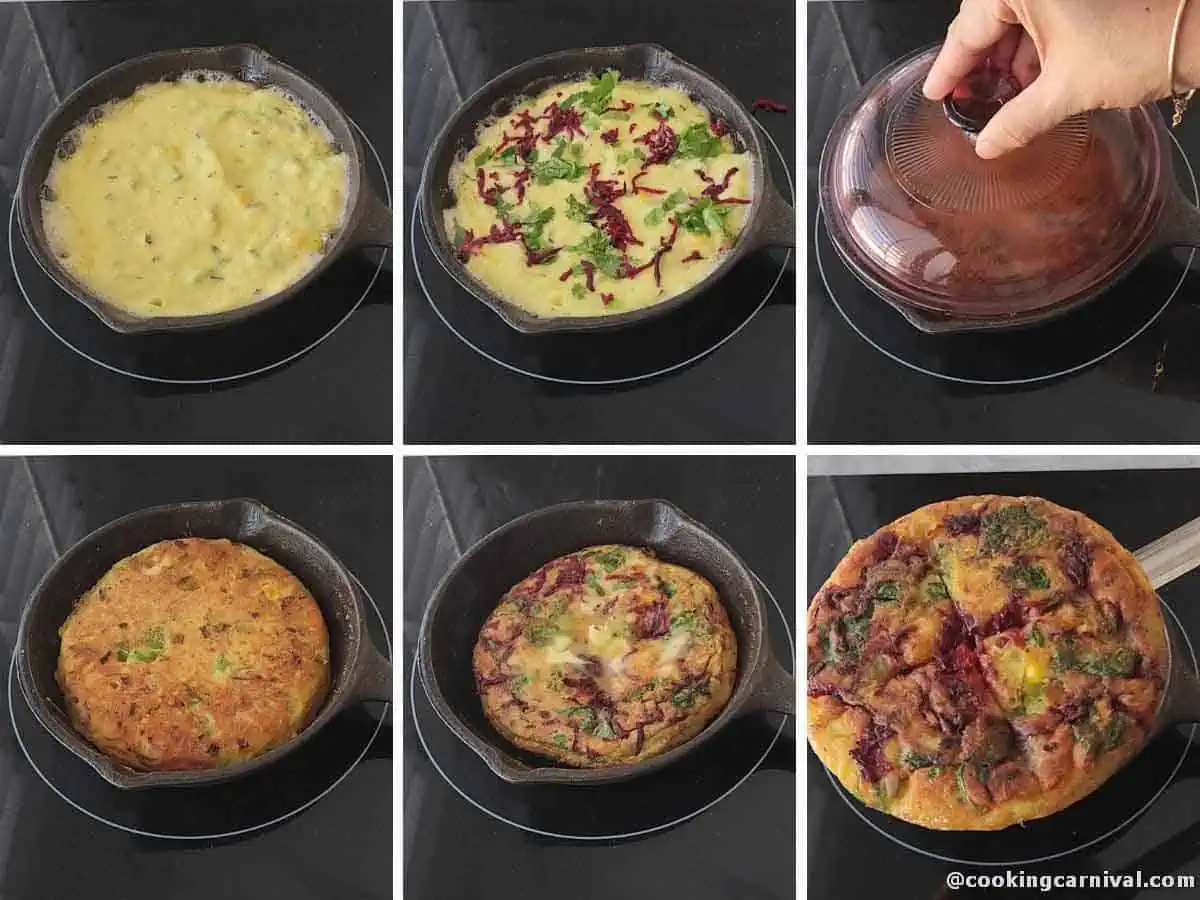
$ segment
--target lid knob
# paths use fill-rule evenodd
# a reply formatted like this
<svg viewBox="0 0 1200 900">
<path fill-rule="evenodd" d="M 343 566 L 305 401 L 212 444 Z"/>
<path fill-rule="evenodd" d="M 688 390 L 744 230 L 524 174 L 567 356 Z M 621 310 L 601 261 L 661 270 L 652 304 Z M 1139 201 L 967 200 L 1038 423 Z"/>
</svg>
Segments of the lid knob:
<svg viewBox="0 0 1200 900">
<path fill-rule="evenodd" d="M 1011 73 L 989 66 L 972 72 L 950 95 L 943 100 L 943 108 L 948 119 L 970 137 L 977 136 L 1001 107 L 1020 92 L 1020 85 Z"/>
</svg>

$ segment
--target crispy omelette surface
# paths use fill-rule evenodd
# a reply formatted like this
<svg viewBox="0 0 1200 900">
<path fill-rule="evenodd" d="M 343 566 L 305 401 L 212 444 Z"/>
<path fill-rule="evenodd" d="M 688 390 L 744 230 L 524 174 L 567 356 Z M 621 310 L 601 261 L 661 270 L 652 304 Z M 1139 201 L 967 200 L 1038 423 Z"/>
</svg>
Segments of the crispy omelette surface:
<svg viewBox="0 0 1200 900">
<path fill-rule="evenodd" d="M 932 504 L 903 517 L 854 545 L 815 597 L 808 610 L 808 736 L 814 751 L 845 787 L 866 804 L 917 825 L 940 830 L 995 830 L 1055 813 L 1092 792 L 1142 748 L 1151 733 L 1167 673 L 1168 653 L 1163 619 L 1154 590 L 1134 557 L 1106 530 L 1083 515 L 1041 499 L 979 496 Z"/>
<path fill-rule="evenodd" d="M 646 550 L 612 544 L 588 548 L 549 562 L 510 589 L 482 627 L 473 655 L 476 683 L 486 716 L 502 735 L 518 747 L 572 766 L 589 767 L 634 763 L 662 753 L 692 738 L 718 715 L 730 697 L 737 673 L 737 643 L 725 610 L 712 584 L 687 568 L 660 561 Z"/>
<path fill-rule="evenodd" d="M 451 168 L 448 184 L 456 202 L 444 212 L 444 225 L 462 262 L 486 285 L 522 309 L 539 316 L 603 316 L 650 306 L 683 292 L 707 276 L 736 242 L 753 198 L 751 158 L 736 147 L 727 126 L 677 88 L 621 78 L 611 70 L 594 79 L 558 84 L 519 104 L 508 115 L 481 124 L 472 147 Z"/>
<path fill-rule="evenodd" d="M 302 583 L 282 566 L 247 546 L 224 540 L 189 538 L 158 542 L 118 562 L 79 601 L 60 631 L 61 645 L 56 675 L 74 727 L 104 754 L 140 770 L 208 769 L 248 760 L 288 740 L 310 722 L 326 696 L 330 678 L 329 638 L 320 608 Z"/>
</svg>

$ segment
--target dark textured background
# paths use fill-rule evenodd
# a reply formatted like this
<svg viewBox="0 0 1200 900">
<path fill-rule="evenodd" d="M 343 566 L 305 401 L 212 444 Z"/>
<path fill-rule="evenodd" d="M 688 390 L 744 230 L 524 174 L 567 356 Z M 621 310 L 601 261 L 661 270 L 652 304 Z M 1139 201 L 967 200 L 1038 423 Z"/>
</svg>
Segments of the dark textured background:
<svg viewBox="0 0 1200 900">
<path fill-rule="evenodd" d="M 795 430 L 795 282 L 793 261 L 766 307 L 727 344 L 688 369 L 630 387 L 590 389 L 547 384 L 504 370 L 460 342 L 439 320 L 423 294 L 406 251 L 404 312 L 405 440 L 410 443 L 793 443 Z M 705 0 L 607 0 L 603 3 L 561 2 L 468 2 L 404 3 L 404 221 L 407 235 L 425 156 L 437 132 L 463 98 L 506 69 L 533 56 L 571 47 L 651 41 L 661 43 L 723 82 L 744 103 L 765 95 L 795 107 L 795 5 L 789 0 L 754 0 L 745 4 Z M 760 117 L 779 145 L 793 172 L 796 152 L 794 114 Z"/>
<path fill-rule="evenodd" d="M 415 900 L 565 900 L 609 900 L 613 898 L 690 897 L 702 900 L 791 900 L 795 895 L 795 819 L 794 722 L 788 722 L 766 765 L 716 806 L 675 828 L 620 843 L 581 844 L 533 836 L 490 818 L 454 793 L 431 766 L 407 716 L 404 726 L 404 863 L 406 896 Z M 794 460 L 789 457 L 761 458 L 585 457 L 409 458 L 404 466 L 404 657 L 407 677 L 425 604 L 436 583 L 464 551 L 488 532 L 524 512 L 570 499 L 659 497 L 671 501 L 726 540 L 770 588 L 794 628 L 795 562 Z"/>
<path fill-rule="evenodd" d="M 38 778 L 16 745 L 6 700 L 0 702 L 0 896 L 7 900 L 123 900 L 150 895 L 169 900 L 262 900 L 284 896 L 297 900 L 381 900 L 392 897 L 391 795 L 392 791 L 391 728 L 386 723 L 370 754 L 326 797 L 302 813 L 268 830 L 224 843 L 163 841 L 132 836 L 104 826 L 70 807 Z M 0 645 L 0 665 L 7 680 L 20 612 L 33 586 L 59 553 L 103 523 L 138 508 L 176 501 L 251 496 L 302 524 L 330 547 L 367 587 L 391 629 L 391 459 L 387 457 L 196 458 L 184 457 L 0 459 Z"/>
<path fill-rule="evenodd" d="M 328 341 L 289 366 L 260 377 L 215 388 L 172 387 L 143 383 L 99 368 L 59 343 L 32 314 L 14 283 L 5 252 L 0 268 L 0 441 L 15 443 L 391 443 L 391 274 L 383 272 L 366 302 Z M 255 42 L 322 84 L 372 140 L 389 172 L 392 158 L 391 4 L 380 0 L 210 0 L 200 3 L 171 0 L 92 0 L 66 3 L 0 3 L 0 204 L 6 224 L 22 156 L 29 140 L 60 99 L 91 76 L 127 58 L 162 49 L 230 42 Z"/>
</svg>

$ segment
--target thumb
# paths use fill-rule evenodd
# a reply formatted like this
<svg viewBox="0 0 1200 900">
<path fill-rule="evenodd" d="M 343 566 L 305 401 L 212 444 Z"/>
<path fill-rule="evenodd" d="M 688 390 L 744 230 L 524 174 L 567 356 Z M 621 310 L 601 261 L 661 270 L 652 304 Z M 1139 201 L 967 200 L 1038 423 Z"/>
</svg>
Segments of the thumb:
<svg viewBox="0 0 1200 900">
<path fill-rule="evenodd" d="M 1074 112 L 1067 101 L 1064 93 L 1056 83 L 1043 72 L 1030 85 L 1001 107 L 978 136 L 975 146 L 976 153 L 983 159 L 992 159 L 1024 146 L 1038 136 L 1054 127 Z"/>
</svg>

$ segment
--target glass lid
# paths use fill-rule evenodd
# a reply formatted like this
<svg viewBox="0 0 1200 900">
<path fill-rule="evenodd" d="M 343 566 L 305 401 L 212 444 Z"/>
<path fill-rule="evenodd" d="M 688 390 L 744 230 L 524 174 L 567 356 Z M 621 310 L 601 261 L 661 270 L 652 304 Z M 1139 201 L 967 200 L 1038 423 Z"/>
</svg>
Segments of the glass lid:
<svg viewBox="0 0 1200 900">
<path fill-rule="evenodd" d="M 970 76 L 943 103 L 925 99 L 921 86 L 939 48 L 933 47 L 900 60 L 869 82 L 854 105 L 836 121 L 821 161 L 821 206 L 836 247 L 858 275 L 884 296 L 919 309 L 957 318 L 988 318 L 1040 311 L 1101 289 L 1133 259 L 1151 236 L 1163 204 L 1159 186 L 1165 166 L 1156 110 L 1108 110 L 1073 117 L 1027 146 L 992 161 L 975 154 L 974 138 L 999 107 L 1018 93 L 1021 86 L 1006 72 L 986 67 Z"/>
</svg>

